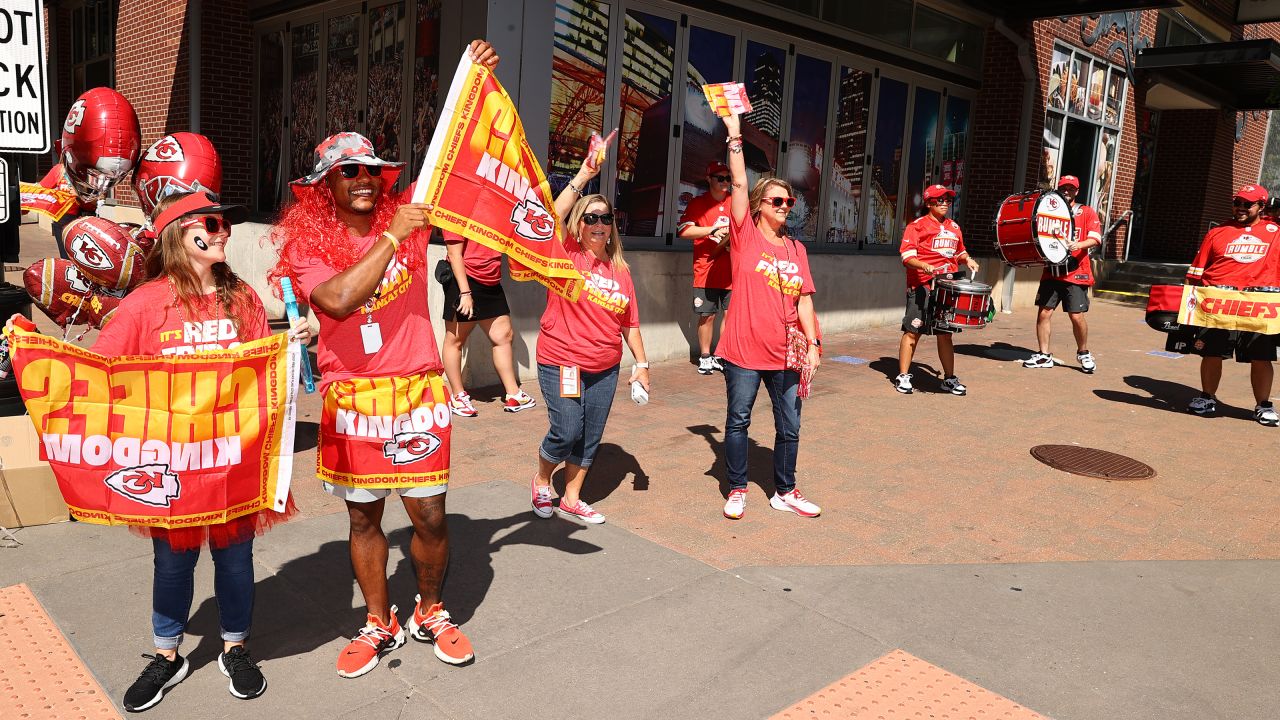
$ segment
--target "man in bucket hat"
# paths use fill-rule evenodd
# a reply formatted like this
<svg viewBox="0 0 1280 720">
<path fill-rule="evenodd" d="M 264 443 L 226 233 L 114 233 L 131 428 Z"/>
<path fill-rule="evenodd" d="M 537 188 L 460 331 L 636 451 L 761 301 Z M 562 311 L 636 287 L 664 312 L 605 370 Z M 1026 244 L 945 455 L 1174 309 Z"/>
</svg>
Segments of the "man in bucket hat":
<svg viewBox="0 0 1280 720">
<path fill-rule="evenodd" d="M 449 554 L 444 500 L 449 478 L 450 416 L 440 360 L 428 310 L 427 215 L 431 206 L 405 202 L 412 190 L 400 195 L 393 189 L 404 164 L 378 158 L 368 138 L 346 131 L 325 139 L 316 147 L 314 172 L 290 183 L 295 200 L 284 209 L 272 235 L 281 256 L 270 277 L 290 277 L 320 320 L 318 359 L 324 396 L 316 470 L 326 491 L 344 499 L 349 513 L 351 565 L 368 609 L 367 622 L 337 657 L 337 673 L 343 677 L 354 678 L 373 670 L 382 655 L 405 644 L 405 632 L 388 597 L 386 570 L 389 543 L 380 526 L 387 496 L 398 493 L 414 526 L 410 552 L 419 591 L 406 628 L 414 639 L 433 644 L 438 659 L 457 666 L 473 659 L 472 645 L 443 608 L 441 589 Z M 474 62 L 496 68 L 498 56 L 487 42 L 476 40 L 467 51 Z"/>
</svg>

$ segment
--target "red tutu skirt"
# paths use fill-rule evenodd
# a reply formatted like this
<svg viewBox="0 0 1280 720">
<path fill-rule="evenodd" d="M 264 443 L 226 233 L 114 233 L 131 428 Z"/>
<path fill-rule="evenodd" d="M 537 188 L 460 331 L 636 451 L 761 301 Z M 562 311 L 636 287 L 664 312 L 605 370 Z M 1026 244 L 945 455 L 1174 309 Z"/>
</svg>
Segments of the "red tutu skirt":
<svg viewBox="0 0 1280 720">
<path fill-rule="evenodd" d="M 166 540 L 174 552 L 184 552 L 209 547 L 217 550 L 240 543 L 264 534 L 274 526 L 291 520 L 298 512 L 290 493 L 284 512 L 266 510 L 234 519 L 220 524 L 172 529 L 136 526 L 130 526 L 131 532 L 142 537 Z"/>
</svg>

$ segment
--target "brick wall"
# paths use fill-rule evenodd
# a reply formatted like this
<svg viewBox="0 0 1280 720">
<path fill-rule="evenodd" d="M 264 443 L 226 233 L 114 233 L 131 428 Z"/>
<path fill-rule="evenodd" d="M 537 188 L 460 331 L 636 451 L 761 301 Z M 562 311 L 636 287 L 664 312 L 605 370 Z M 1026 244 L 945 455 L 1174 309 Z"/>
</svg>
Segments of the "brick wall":
<svg viewBox="0 0 1280 720">
<path fill-rule="evenodd" d="M 250 205 L 252 156 L 253 39 L 246 0 L 204 0 L 202 18 L 201 84 L 200 131 L 213 142 L 223 163 L 223 184 L 221 198 L 228 203 Z M 188 130 L 185 126 L 171 131 Z"/>
</svg>

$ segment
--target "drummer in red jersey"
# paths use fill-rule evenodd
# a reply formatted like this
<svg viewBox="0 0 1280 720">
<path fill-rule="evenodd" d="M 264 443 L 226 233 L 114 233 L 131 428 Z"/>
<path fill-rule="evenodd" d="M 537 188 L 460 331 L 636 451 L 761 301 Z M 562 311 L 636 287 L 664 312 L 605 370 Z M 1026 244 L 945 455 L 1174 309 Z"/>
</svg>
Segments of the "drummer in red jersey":
<svg viewBox="0 0 1280 720">
<path fill-rule="evenodd" d="M 1268 198 L 1267 189 L 1257 185 L 1243 185 L 1233 197 L 1234 221 L 1211 229 L 1206 235 L 1186 275 L 1187 284 L 1235 289 L 1275 289 L 1280 283 L 1280 247 L 1280 226 L 1262 217 L 1261 212 Z M 1254 417 L 1260 424 L 1273 427 L 1280 423 L 1280 418 L 1270 399 L 1274 372 L 1273 363 L 1277 359 L 1276 337 L 1249 332 L 1206 328 L 1183 325 L 1180 332 L 1170 333 L 1166 345 L 1166 350 L 1201 356 L 1201 395 L 1190 402 L 1188 411 L 1204 417 L 1217 412 L 1216 392 L 1221 379 L 1223 359 L 1234 355 L 1237 362 L 1250 364 L 1250 379 L 1256 403 Z"/>
<path fill-rule="evenodd" d="M 954 348 L 950 331 L 935 329 L 927 312 L 932 281 L 936 277 L 952 278 L 959 270 L 958 263 L 963 261 L 971 272 L 977 273 L 979 266 L 965 250 L 961 229 L 955 221 L 946 217 L 956 193 L 942 185 L 932 185 L 925 189 L 923 197 L 928 212 L 906 226 L 899 252 L 906 270 L 907 289 L 906 310 L 902 325 L 903 335 L 900 342 L 899 373 L 895 380 L 895 390 L 908 395 L 913 392 L 910 366 L 920 334 L 936 334 L 939 357 L 944 373 L 941 391 L 964 396 L 967 390 L 954 373 Z"/>
<path fill-rule="evenodd" d="M 1066 175 L 1059 180 L 1057 190 L 1066 199 L 1074 217 L 1075 237 L 1068 245 L 1069 257 L 1065 263 L 1046 266 L 1035 298 L 1038 309 L 1036 328 L 1038 351 L 1022 364 L 1028 368 L 1051 368 L 1055 365 L 1050 351 L 1051 319 L 1054 309 L 1061 303 L 1071 322 L 1077 346 L 1076 357 L 1084 373 L 1093 374 L 1097 365 L 1088 347 L 1088 327 L 1085 315 L 1089 309 L 1089 289 L 1094 283 L 1090 257 L 1090 249 L 1101 244 L 1102 236 L 1101 223 L 1095 210 L 1088 205 L 1074 203 L 1080 187 L 1077 177 Z"/>
</svg>

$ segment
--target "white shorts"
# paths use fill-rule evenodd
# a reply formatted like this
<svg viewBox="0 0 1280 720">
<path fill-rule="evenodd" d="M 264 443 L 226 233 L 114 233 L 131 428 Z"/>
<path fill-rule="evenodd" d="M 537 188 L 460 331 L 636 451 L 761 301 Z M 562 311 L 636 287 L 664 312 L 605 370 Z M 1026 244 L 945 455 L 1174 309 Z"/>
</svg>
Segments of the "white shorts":
<svg viewBox="0 0 1280 720">
<path fill-rule="evenodd" d="M 427 486 L 395 488 L 377 488 L 373 489 L 359 488 L 337 485 L 322 480 L 323 489 L 328 493 L 350 502 L 363 503 L 373 502 L 390 496 L 393 490 L 403 497 L 424 498 L 444 494 L 447 490 L 447 484 Z"/>
</svg>

